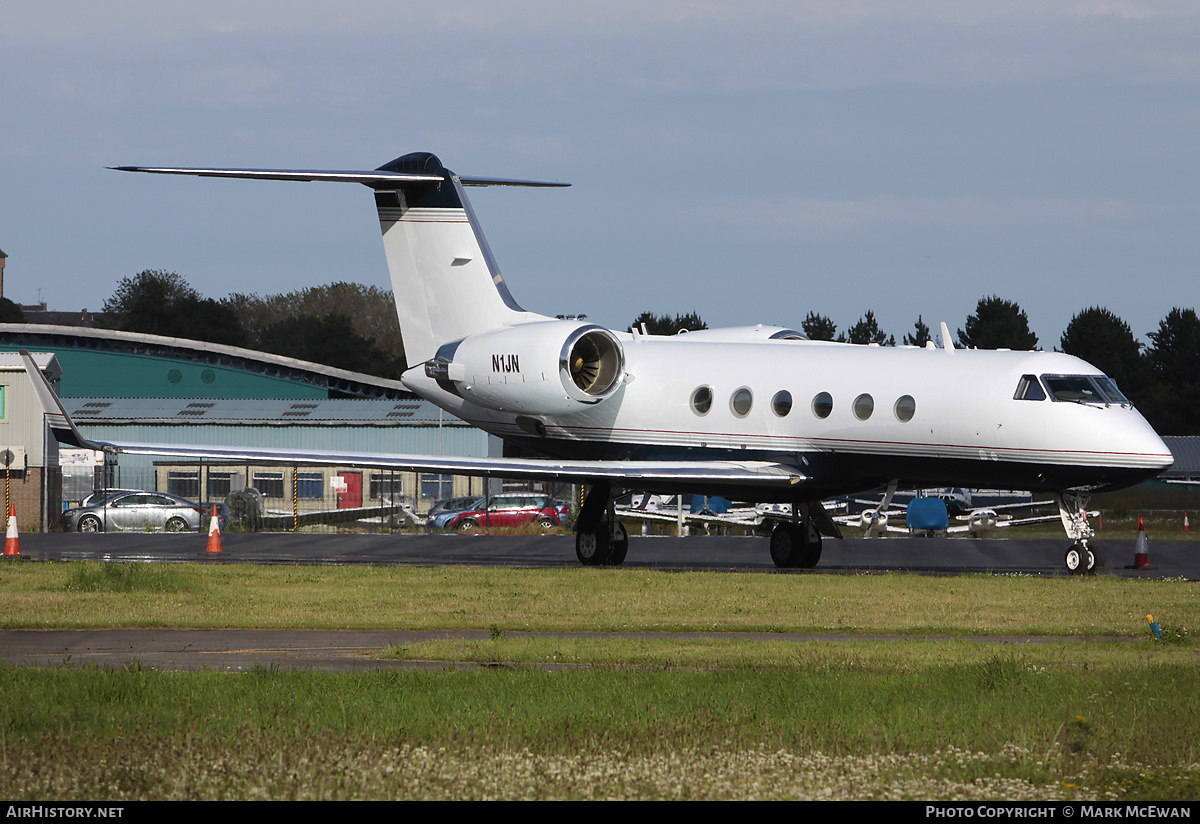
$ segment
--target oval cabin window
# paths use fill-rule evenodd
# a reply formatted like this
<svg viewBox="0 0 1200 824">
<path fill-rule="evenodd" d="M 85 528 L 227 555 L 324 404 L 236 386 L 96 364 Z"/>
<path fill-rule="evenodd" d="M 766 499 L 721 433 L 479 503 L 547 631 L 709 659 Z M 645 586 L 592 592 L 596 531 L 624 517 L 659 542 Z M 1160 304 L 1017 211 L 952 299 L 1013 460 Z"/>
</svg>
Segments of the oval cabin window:
<svg viewBox="0 0 1200 824">
<path fill-rule="evenodd" d="M 735 416 L 740 417 L 745 417 L 750 411 L 752 407 L 753 397 L 750 389 L 743 387 L 735 391 L 731 398 L 731 408 Z"/>
<path fill-rule="evenodd" d="M 815 416 L 822 419 L 828 418 L 833 409 L 833 400 L 831 395 L 826 392 L 822 392 L 815 396 L 812 402 L 812 409 Z"/>
<path fill-rule="evenodd" d="M 856 398 L 853 404 L 853 410 L 855 417 L 864 422 L 872 416 L 874 403 L 871 395 L 864 393 Z"/>
<path fill-rule="evenodd" d="M 790 413 L 792 406 L 792 396 L 788 391 L 784 390 L 776 393 L 772 399 L 772 410 L 775 415 L 779 417 L 785 417 Z"/>
</svg>

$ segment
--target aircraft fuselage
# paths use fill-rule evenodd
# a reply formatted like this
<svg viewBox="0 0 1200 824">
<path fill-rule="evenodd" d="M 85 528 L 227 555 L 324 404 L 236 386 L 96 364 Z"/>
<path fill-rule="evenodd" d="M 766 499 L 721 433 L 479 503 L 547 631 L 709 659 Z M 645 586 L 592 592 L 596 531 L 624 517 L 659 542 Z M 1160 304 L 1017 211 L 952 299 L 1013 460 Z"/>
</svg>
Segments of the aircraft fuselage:
<svg viewBox="0 0 1200 824">
<path fill-rule="evenodd" d="M 1094 489 L 1128 486 L 1154 476 L 1171 464 L 1170 451 L 1137 410 L 1127 404 L 1018 399 L 1014 396 L 1023 375 L 1103 376 L 1094 366 L 1060 353 L 878 347 L 796 340 L 724 341 L 673 336 L 620 335 L 626 357 L 623 384 L 612 397 L 565 414 L 538 415 L 532 410 L 498 410 L 475 405 L 412 370 L 403 379 L 413 390 L 471 423 L 544 456 L 560 458 L 623 460 L 766 460 L 793 465 L 813 480 L 791 490 L 754 490 L 758 499 L 809 500 L 898 480 L 903 484 L 992 487 L 1052 491 L 1083 487 Z M 499 375 L 466 375 L 465 381 L 512 380 L 534 383 L 555 377 L 515 373 L 510 370 Z M 710 494 L 738 494 L 742 489 L 708 490 Z M 524 360 L 514 351 L 502 365 Z"/>
</svg>

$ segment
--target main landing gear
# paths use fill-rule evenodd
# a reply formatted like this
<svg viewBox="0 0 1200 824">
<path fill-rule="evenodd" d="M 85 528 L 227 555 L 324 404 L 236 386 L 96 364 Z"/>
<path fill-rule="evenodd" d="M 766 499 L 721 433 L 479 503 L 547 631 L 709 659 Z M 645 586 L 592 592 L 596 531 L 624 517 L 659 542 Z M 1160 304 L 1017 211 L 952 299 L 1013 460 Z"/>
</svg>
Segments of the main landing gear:
<svg viewBox="0 0 1200 824">
<path fill-rule="evenodd" d="M 1087 520 L 1087 505 L 1091 496 L 1085 490 L 1068 490 L 1059 494 L 1058 499 L 1061 520 L 1067 535 L 1073 542 L 1066 552 L 1064 561 L 1067 571 L 1072 574 L 1095 574 L 1097 569 L 1104 566 L 1104 556 L 1101 550 L 1089 546 L 1089 540 L 1095 535 Z"/>
<path fill-rule="evenodd" d="M 822 547 L 821 536 L 811 524 L 807 528 L 803 525 L 790 522 L 780 522 L 773 530 L 770 539 L 770 551 L 773 562 L 780 568 L 812 568 L 819 562 Z"/>
<path fill-rule="evenodd" d="M 598 482 L 589 489 L 576 522 L 576 554 L 580 563 L 586 566 L 620 566 L 624 561 L 628 551 L 628 537 L 625 527 L 615 518 L 614 501 L 611 497 L 611 484 Z"/>
<path fill-rule="evenodd" d="M 811 505 L 804 504 L 799 506 L 803 516 L 800 521 L 779 522 L 772 532 L 770 539 L 770 551 L 773 562 L 780 568 L 813 568 L 820 561 L 822 546 L 822 539 L 811 511 Z"/>
<path fill-rule="evenodd" d="M 611 484 L 600 481 L 589 488 L 576 521 L 576 554 L 580 563 L 586 566 L 620 566 L 624 561 L 628 552 L 629 540 L 625 527 L 616 519 Z M 777 524 L 770 537 L 770 550 L 772 559 L 777 566 L 783 568 L 814 568 L 821 558 L 822 546 L 821 530 L 840 539 L 841 533 L 818 502 L 811 504 L 794 505 L 793 510 L 800 517 L 791 521 L 782 521 Z"/>
</svg>

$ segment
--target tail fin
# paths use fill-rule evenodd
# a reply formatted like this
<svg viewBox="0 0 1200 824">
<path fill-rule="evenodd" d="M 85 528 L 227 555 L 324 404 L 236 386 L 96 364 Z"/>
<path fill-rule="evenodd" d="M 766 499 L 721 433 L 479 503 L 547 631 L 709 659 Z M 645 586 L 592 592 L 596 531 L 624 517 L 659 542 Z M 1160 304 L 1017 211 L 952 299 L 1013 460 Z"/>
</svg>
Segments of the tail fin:
<svg viewBox="0 0 1200 824">
<path fill-rule="evenodd" d="M 422 152 L 404 155 L 373 171 L 345 171 L 139 167 L 113 167 L 119 170 L 200 176 L 309 181 L 358 182 L 373 188 L 407 360 L 411 366 L 433 359 L 439 346 L 474 334 L 542 317 L 523 310 L 511 296 L 463 189 L 467 186 L 565 186 L 570 184 L 460 176 L 446 169 L 434 154 Z"/>
<path fill-rule="evenodd" d="M 420 181 L 375 185 L 375 198 L 408 364 L 413 365 L 433 358 L 439 346 L 472 335 L 540 317 L 524 311 L 512 297 L 478 223 L 465 192 L 465 185 L 504 185 L 509 182 L 458 177 L 443 167 L 439 159 L 430 153 L 411 153 L 384 165 L 379 171 L 407 172 L 442 178 L 437 184 Z"/>
</svg>

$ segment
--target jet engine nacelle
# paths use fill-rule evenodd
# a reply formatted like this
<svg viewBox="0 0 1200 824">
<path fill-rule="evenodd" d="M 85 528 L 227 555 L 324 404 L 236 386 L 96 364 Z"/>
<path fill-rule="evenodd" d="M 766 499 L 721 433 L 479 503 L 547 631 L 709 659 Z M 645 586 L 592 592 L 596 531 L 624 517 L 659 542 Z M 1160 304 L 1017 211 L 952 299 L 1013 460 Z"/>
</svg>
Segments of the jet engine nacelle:
<svg viewBox="0 0 1200 824">
<path fill-rule="evenodd" d="M 625 375 L 625 358 L 622 344 L 612 332 L 602 327 L 576 321 L 547 321 L 520 325 L 468 337 L 440 348 L 435 358 L 425 364 L 425 372 L 444 388 L 471 402 L 487 408 L 536 415 L 564 414 L 596 404 L 616 394 Z"/>
</svg>

